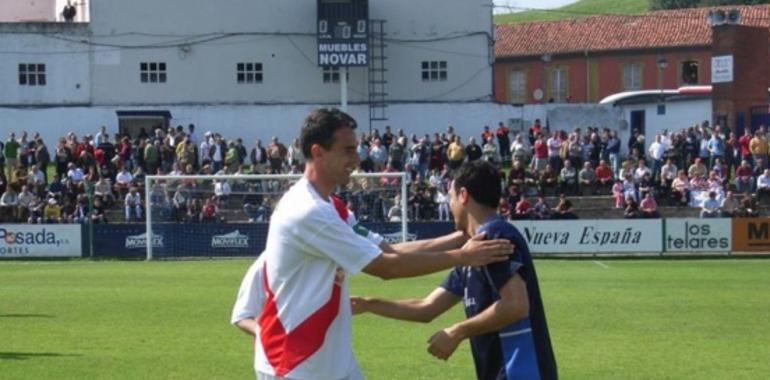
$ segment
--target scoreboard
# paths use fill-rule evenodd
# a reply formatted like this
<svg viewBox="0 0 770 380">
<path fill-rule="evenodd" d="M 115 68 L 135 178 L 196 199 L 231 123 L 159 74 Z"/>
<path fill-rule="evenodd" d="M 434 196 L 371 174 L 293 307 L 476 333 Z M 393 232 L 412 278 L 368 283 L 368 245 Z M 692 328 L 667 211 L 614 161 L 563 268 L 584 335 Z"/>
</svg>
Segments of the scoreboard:
<svg viewBox="0 0 770 380">
<path fill-rule="evenodd" d="M 318 0 L 317 9 L 317 28 L 318 66 L 346 67 L 351 66 L 368 66 L 369 33 L 368 0 Z"/>
</svg>

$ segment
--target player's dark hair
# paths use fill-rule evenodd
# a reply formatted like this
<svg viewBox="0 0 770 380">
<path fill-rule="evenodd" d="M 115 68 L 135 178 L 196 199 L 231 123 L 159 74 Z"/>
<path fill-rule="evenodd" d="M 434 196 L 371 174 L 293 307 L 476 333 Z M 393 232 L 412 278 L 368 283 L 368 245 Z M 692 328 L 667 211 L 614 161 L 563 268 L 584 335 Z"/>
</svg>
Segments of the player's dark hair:
<svg viewBox="0 0 770 380">
<path fill-rule="evenodd" d="M 334 142 L 334 134 L 338 129 L 345 128 L 349 128 L 356 129 L 357 125 L 356 121 L 348 114 L 335 108 L 320 108 L 311 112 L 304 120 L 300 136 L 300 144 L 303 154 L 306 159 L 311 159 L 311 148 L 313 144 L 318 144 L 326 149 L 330 149 Z"/>
<path fill-rule="evenodd" d="M 492 208 L 497 208 L 501 195 L 501 178 L 498 170 L 495 166 L 488 162 L 483 160 L 475 160 L 464 164 L 455 172 L 454 179 L 454 190 L 457 191 L 461 188 L 466 188 L 472 198 L 480 204 Z"/>
</svg>

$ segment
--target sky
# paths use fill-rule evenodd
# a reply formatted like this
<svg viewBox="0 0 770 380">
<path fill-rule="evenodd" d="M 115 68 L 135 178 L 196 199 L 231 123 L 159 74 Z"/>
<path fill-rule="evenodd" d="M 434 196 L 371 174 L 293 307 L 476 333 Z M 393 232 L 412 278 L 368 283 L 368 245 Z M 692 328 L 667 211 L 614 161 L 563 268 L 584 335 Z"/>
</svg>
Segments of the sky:
<svg viewBox="0 0 770 380">
<path fill-rule="evenodd" d="M 578 1 L 574 0 L 494 0 L 494 5 L 502 5 L 512 7 L 532 8 L 543 9 L 549 9 L 561 7 Z M 495 13 L 509 13 L 510 10 L 503 8 L 495 7 Z"/>
</svg>

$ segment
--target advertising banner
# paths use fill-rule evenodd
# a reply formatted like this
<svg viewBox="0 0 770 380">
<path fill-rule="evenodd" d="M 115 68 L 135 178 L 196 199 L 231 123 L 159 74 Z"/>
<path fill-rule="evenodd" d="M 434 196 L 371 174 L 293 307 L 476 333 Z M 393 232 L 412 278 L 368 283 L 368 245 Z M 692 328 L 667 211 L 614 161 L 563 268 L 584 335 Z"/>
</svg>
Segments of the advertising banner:
<svg viewBox="0 0 770 380">
<path fill-rule="evenodd" d="M 151 242 L 153 246 L 153 254 L 157 257 L 188 257 L 243 256 L 255 256 L 264 249 L 269 224 L 192 224 L 158 223 L 154 225 Z M 115 224 L 95 225 L 94 255 L 98 257 L 110 257 L 141 258 L 146 256 L 147 236 L 145 225 Z"/>
<path fill-rule="evenodd" d="M 255 256 L 264 250 L 269 227 L 268 223 L 238 224 L 204 224 L 158 223 L 154 225 L 152 237 L 153 253 L 157 258 L 180 257 Z M 94 226 L 94 256 L 99 257 L 138 258 L 146 257 L 147 238 L 144 224 L 104 224 Z M 434 223 L 409 223 L 407 240 L 434 238 L 454 231 L 454 223 Z M 382 235 L 388 243 L 401 242 L 401 223 L 363 223 L 365 227 Z"/>
<path fill-rule="evenodd" d="M 707 219 L 690 218 L 686 219 L 665 219 L 664 251 L 668 252 L 729 252 L 732 247 L 731 219 Z"/>
<path fill-rule="evenodd" d="M 770 253 L 770 218 L 737 218 L 732 220 L 732 250 L 735 252 L 745 252 Z"/>
<path fill-rule="evenodd" d="M 732 55 L 727 55 L 723 56 L 716 56 L 712 57 L 711 72 L 712 83 L 725 83 L 732 82 L 734 78 L 734 60 Z"/>
<path fill-rule="evenodd" d="M 346 67 L 351 66 L 368 66 L 369 48 L 368 0 L 349 0 L 345 1 L 333 0 L 318 0 L 317 27 L 318 66 Z"/>
<path fill-rule="evenodd" d="M 81 225 L 77 224 L 64 225 L 48 224 L 30 224 L 26 225 L 14 224 L 0 224 L 0 258 L 51 257 L 82 257 Z"/>
<path fill-rule="evenodd" d="M 662 221 L 658 219 L 642 219 L 638 220 L 581 220 L 559 221 L 512 221 L 513 225 L 520 231 L 528 243 L 530 252 L 535 253 L 607 253 L 640 252 L 662 252 Z"/>
</svg>

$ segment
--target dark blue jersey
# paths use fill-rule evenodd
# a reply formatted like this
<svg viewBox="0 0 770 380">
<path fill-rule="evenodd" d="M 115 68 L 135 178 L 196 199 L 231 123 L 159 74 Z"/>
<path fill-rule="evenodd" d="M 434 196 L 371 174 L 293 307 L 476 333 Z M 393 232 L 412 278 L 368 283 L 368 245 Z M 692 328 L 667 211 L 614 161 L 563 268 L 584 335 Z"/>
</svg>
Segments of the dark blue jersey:
<svg viewBox="0 0 770 380">
<path fill-rule="evenodd" d="M 515 250 L 508 260 L 483 267 L 456 267 L 444 281 L 441 286 L 451 293 L 463 298 L 466 316 L 470 318 L 480 313 L 499 299 L 499 289 L 517 273 L 526 283 L 529 301 L 529 316 L 513 323 L 500 330 L 469 338 L 478 379 L 482 380 L 495 379 L 537 379 L 550 380 L 558 378 L 556 364 L 551 344 L 535 269 L 525 239 L 515 227 L 500 217 L 495 216 L 484 223 L 477 232 L 486 232 L 488 239 L 508 238 L 515 246 Z"/>
</svg>

